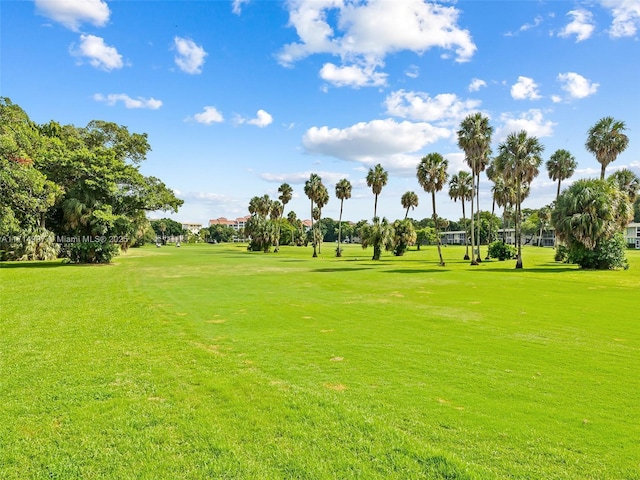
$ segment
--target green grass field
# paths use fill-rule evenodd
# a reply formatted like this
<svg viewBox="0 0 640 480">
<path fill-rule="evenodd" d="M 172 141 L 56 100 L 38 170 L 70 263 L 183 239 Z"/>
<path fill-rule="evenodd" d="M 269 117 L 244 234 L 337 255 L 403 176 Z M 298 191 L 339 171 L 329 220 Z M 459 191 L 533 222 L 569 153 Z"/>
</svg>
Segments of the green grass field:
<svg viewBox="0 0 640 480">
<path fill-rule="evenodd" d="M 284 247 L 279 254 L 248 253 L 243 245 L 212 245 L 133 249 L 107 266 L 75 266 L 58 263 L 0 263 L 0 479 L 58 478 L 167 479 L 230 478 L 269 479 L 379 478 L 506 479 L 640 479 L 640 251 L 628 251 L 631 268 L 626 271 L 585 271 L 552 262 L 552 249 L 525 248 L 523 271 L 514 270 L 514 262 L 489 261 L 472 268 L 458 246 L 443 249 L 447 267 L 437 267 L 437 252 L 433 246 L 398 258 L 386 254 L 378 263 L 369 260 L 373 251 L 347 245 L 343 259 L 334 258 L 334 245 L 325 244 L 320 258 L 311 258 L 311 248 Z"/>
</svg>

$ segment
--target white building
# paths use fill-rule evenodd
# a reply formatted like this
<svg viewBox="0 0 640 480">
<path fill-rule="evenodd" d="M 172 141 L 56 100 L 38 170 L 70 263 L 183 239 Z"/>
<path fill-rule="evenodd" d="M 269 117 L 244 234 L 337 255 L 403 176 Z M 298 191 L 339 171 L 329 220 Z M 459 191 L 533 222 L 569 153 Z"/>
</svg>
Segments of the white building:
<svg viewBox="0 0 640 480">
<path fill-rule="evenodd" d="M 182 223 L 181 225 L 183 229 L 184 229 L 190 232 L 195 235 L 199 233 L 202 228 L 202 224 L 198 223 Z"/>
<path fill-rule="evenodd" d="M 637 249 L 640 249 L 640 223 L 630 223 L 627 227 L 625 233 L 625 238 L 628 245 Z"/>
</svg>

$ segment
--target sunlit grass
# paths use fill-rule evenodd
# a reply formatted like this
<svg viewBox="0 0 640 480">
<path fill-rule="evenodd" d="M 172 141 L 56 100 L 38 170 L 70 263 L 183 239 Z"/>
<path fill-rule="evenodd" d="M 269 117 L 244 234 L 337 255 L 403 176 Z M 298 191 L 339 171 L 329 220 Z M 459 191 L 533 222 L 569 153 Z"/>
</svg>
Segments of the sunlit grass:
<svg viewBox="0 0 640 480">
<path fill-rule="evenodd" d="M 284 247 L 279 254 L 248 253 L 242 245 L 188 246 L 132 250 L 109 266 L 73 266 L 54 263 L 0 265 L 0 446 L 0 478 L 568 478 L 640 478 L 640 324 L 636 316 L 640 271 L 640 252 L 629 251 L 631 270 L 614 272 L 582 271 L 573 266 L 554 263 L 552 249 L 525 248 L 523 271 L 514 270 L 514 262 L 484 262 L 475 268 L 462 259 L 462 248 L 443 248 L 447 267 L 438 267 L 436 249 L 412 250 L 399 259 L 386 254 L 379 263 L 370 260 L 372 251 L 348 245 L 341 260 L 334 257 L 334 245 L 325 244 L 320 258 L 311 258 L 311 248 Z"/>
</svg>

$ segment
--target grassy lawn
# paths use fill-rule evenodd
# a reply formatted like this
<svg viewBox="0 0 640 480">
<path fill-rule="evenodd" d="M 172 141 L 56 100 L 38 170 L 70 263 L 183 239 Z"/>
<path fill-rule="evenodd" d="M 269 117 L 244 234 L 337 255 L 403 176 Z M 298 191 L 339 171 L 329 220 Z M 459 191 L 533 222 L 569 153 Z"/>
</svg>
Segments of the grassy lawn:
<svg viewBox="0 0 640 480">
<path fill-rule="evenodd" d="M 248 253 L 242 245 L 213 245 L 133 249 L 108 266 L 75 266 L 58 263 L 0 263 L 0 478 L 105 478 L 122 479 L 237 478 L 274 479 L 282 478 L 611 479 L 640 479 L 640 251 L 628 251 L 631 269 L 614 272 L 583 271 L 552 261 L 552 249 L 525 248 L 523 271 L 515 271 L 513 262 L 490 261 L 471 268 L 459 246 L 443 249 L 447 267 L 437 267 L 437 251 L 431 247 L 396 258 L 386 253 L 380 262 L 369 261 L 372 251 L 348 245 L 341 260 L 333 256 L 334 245 L 325 244 L 320 258 L 311 259 L 311 248 L 284 247 L 279 254 Z"/>
</svg>

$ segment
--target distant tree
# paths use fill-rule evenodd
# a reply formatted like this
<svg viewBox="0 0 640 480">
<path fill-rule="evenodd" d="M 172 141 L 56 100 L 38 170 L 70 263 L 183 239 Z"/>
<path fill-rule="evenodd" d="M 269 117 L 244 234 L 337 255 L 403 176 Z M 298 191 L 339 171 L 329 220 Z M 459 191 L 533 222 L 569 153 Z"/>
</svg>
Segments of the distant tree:
<svg viewBox="0 0 640 480">
<path fill-rule="evenodd" d="M 582 268 L 600 269 L 623 268 L 627 266 L 624 250 L 626 246 L 622 232 L 632 217 L 632 208 L 627 196 L 611 183 L 599 180 L 585 179 L 576 181 L 560 195 L 551 216 L 552 223 L 560 240 L 566 245 L 568 252 L 568 262 L 579 264 Z"/>
<path fill-rule="evenodd" d="M 383 187 L 387 184 L 388 178 L 388 173 L 382 168 L 381 164 L 377 164 L 376 166 L 370 169 L 366 177 L 367 185 L 371 187 L 375 197 L 374 208 L 374 218 L 377 217 L 377 206 L 378 196 L 381 192 Z"/>
<path fill-rule="evenodd" d="M 280 233 L 284 210 L 291 199 L 292 199 L 293 191 L 292 187 L 287 183 L 282 183 L 278 189 L 279 194 L 280 193 L 279 197 L 278 197 L 282 205 L 281 215 L 278 224 L 277 230 L 275 252 L 279 252 L 280 240 Z"/>
<path fill-rule="evenodd" d="M 542 162 L 541 154 L 544 150 L 544 147 L 535 136 L 530 136 L 523 130 L 517 133 L 509 134 L 504 142 L 499 145 L 499 154 L 496 160 L 496 167 L 506 180 L 514 185 L 516 190 L 516 232 L 515 230 L 517 254 L 516 269 L 523 268 L 521 246 L 521 222 L 522 186 L 529 185 L 539 172 L 539 167 Z"/>
<path fill-rule="evenodd" d="M 550 179 L 557 182 L 557 188 L 556 201 L 560 194 L 561 184 L 562 181 L 570 178 L 573 174 L 577 166 L 577 162 L 572 154 L 568 151 L 564 149 L 560 149 L 555 151 L 546 163 L 546 168 Z"/>
<path fill-rule="evenodd" d="M 394 234 L 392 225 L 388 223 L 387 219 L 383 218 L 381 222 L 378 217 L 374 217 L 372 224 L 366 224 L 361 227 L 361 238 L 362 248 L 364 249 L 370 246 L 373 246 L 373 255 L 372 260 L 379 260 L 380 258 L 383 246 L 388 251 L 393 250 L 394 245 L 393 240 Z"/>
<path fill-rule="evenodd" d="M 458 139 L 458 145 L 465 153 L 465 160 L 471 169 L 472 173 L 471 225 L 471 242 L 472 250 L 471 265 L 477 265 L 481 259 L 475 257 L 476 248 L 474 230 L 474 212 L 473 199 L 476 195 L 476 177 L 479 181 L 479 175 L 486 167 L 491 151 L 490 147 L 493 130 L 489 123 L 489 119 L 480 113 L 469 115 L 461 122 L 460 128 L 457 133 Z"/>
<path fill-rule="evenodd" d="M 345 178 L 338 181 L 335 187 L 335 192 L 336 196 L 340 201 L 340 212 L 338 226 L 338 245 L 336 251 L 336 256 L 341 258 L 342 254 L 341 242 L 342 222 L 343 206 L 344 200 L 351 198 L 352 186 L 350 182 Z"/>
<path fill-rule="evenodd" d="M 437 229 L 438 237 L 437 244 L 440 261 L 439 266 L 446 266 L 442 256 L 441 245 L 437 218 L 435 194 L 443 188 L 447 181 L 448 176 L 447 172 L 448 162 L 440 153 L 431 153 L 421 159 L 417 169 L 417 177 L 420 184 L 426 192 L 431 193 L 432 197 L 433 219 Z"/>
<path fill-rule="evenodd" d="M 537 214 L 539 222 L 540 232 L 539 231 L 538 246 L 541 247 L 542 245 L 542 237 L 544 232 L 548 228 L 551 217 L 551 210 L 547 205 L 538 210 Z"/>
<path fill-rule="evenodd" d="M 472 176 L 469 172 L 461 171 L 460 172 L 452 176 L 449 183 L 449 197 L 455 202 L 459 199 L 462 205 L 463 223 L 466 224 L 465 201 L 471 201 L 472 197 Z M 469 260 L 469 243 L 465 241 L 466 250 L 465 253 L 464 260 Z"/>
<path fill-rule="evenodd" d="M 404 220 L 406 220 L 408 216 L 409 209 L 411 208 L 412 210 L 418 206 L 419 201 L 418 197 L 416 193 L 412 191 L 409 191 L 402 195 L 401 200 L 402 207 L 406 209 Z"/>
<path fill-rule="evenodd" d="M 305 183 L 304 191 L 306 196 L 310 199 L 311 205 L 311 219 L 312 223 L 311 228 L 314 236 L 312 240 L 313 248 L 313 257 L 317 257 L 317 247 L 314 228 L 315 224 L 314 219 L 314 205 L 318 198 L 321 193 L 321 189 L 322 183 L 321 177 L 314 173 L 312 173 L 309 179 Z"/>
<path fill-rule="evenodd" d="M 424 244 L 432 244 L 437 242 L 439 238 L 435 228 L 431 227 L 423 227 L 423 228 L 416 230 L 416 238 L 417 250 L 420 250 L 420 246 Z"/>
<path fill-rule="evenodd" d="M 396 220 L 393 224 L 394 237 L 393 240 L 393 251 L 395 256 L 403 256 L 408 247 L 416 242 L 417 236 L 412 222 L 407 219 L 402 220 Z"/>
<path fill-rule="evenodd" d="M 604 117 L 597 122 L 594 126 L 589 129 L 587 140 L 585 146 L 588 151 L 593 154 L 601 165 L 601 171 L 600 180 L 604 180 L 607 166 L 611 163 L 627 148 L 629 140 L 627 136 L 622 132 L 626 129 L 625 122 L 616 120 L 612 117 Z"/>
</svg>

